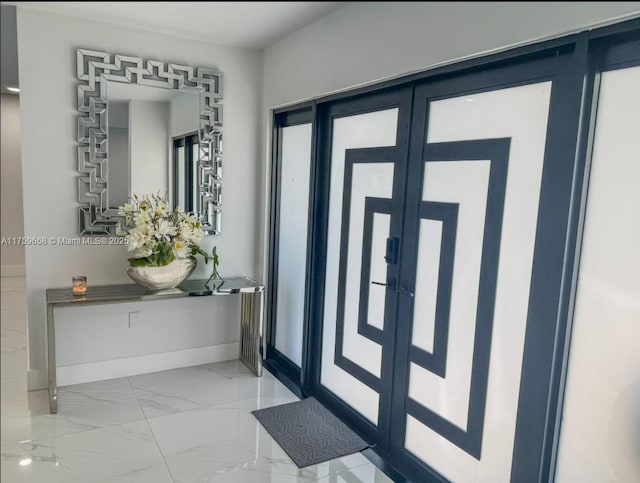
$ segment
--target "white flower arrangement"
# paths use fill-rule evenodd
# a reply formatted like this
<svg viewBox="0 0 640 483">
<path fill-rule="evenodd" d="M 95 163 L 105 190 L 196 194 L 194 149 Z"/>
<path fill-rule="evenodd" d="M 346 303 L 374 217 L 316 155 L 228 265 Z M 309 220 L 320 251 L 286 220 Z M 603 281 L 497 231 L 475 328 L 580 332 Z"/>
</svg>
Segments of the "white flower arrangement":
<svg viewBox="0 0 640 483">
<path fill-rule="evenodd" d="M 198 246 L 204 235 L 200 223 L 193 216 L 182 212 L 178 207 L 171 212 L 167 199 L 158 193 L 144 195 L 140 198 L 134 194 L 131 202 L 119 207 L 118 214 L 124 217 L 126 228 L 118 227 L 118 235 L 124 235 L 127 241 L 128 250 L 134 252 L 128 263 L 132 266 L 149 266 L 158 267 L 167 265 L 176 259 L 182 259 L 201 254 L 207 263 L 210 257 Z"/>
</svg>

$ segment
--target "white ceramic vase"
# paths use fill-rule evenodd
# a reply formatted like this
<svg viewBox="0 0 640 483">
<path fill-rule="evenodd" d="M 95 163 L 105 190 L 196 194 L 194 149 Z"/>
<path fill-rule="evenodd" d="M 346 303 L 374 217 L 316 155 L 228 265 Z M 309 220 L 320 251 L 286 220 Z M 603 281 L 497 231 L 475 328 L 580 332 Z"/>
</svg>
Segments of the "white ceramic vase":
<svg viewBox="0 0 640 483">
<path fill-rule="evenodd" d="M 135 267 L 129 266 L 127 272 L 128 276 L 136 283 L 152 291 L 173 288 L 177 286 L 190 276 L 196 266 L 196 261 L 193 257 L 192 258 L 176 259 L 168 265 L 161 267 L 139 266 Z"/>
</svg>

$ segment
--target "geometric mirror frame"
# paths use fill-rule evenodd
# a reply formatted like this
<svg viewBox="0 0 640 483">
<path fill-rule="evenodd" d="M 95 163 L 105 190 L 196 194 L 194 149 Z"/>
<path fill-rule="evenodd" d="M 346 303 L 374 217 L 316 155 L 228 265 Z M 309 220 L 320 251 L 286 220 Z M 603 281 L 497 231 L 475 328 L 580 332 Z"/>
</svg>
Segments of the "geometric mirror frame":
<svg viewBox="0 0 640 483">
<path fill-rule="evenodd" d="M 109 167 L 108 150 L 108 138 L 107 81 L 185 91 L 199 94 L 199 106 L 198 133 L 199 145 L 197 177 L 197 216 L 206 234 L 220 234 L 221 221 L 220 217 L 222 164 L 222 103 L 223 75 L 218 69 L 194 67 L 124 55 L 107 53 L 84 49 L 77 49 L 77 75 L 79 82 L 77 90 L 78 106 L 78 198 L 81 205 L 79 209 L 79 234 L 87 236 L 115 236 L 118 223 L 123 223 L 123 219 L 117 213 L 118 209 L 110 206 L 108 180 Z"/>
</svg>

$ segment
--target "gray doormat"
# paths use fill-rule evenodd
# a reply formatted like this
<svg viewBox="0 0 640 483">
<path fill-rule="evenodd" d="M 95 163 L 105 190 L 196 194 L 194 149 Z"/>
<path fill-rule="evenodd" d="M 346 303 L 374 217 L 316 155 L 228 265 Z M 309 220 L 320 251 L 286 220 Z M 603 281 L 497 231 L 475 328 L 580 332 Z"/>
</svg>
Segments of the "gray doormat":
<svg viewBox="0 0 640 483">
<path fill-rule="evenodd" d="M 314 398 L 310 397 L 304 400 L 263 409 L 251 411 L 252 413 L 297 465 L 301 468 L 357 452 L 370 446 Z"/>
</svg>

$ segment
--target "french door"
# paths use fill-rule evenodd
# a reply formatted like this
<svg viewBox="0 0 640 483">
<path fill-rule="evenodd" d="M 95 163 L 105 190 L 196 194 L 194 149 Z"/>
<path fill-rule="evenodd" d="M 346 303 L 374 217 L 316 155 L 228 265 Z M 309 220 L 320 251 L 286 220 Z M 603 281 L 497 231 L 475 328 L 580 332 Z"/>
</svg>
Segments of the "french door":
<svg viewBox="0 0 640 483">
<path fill-rule="evenodd" d="M 316 175 L 316 182 L 330 190 L 325 193 L 328 202 L 320 205 L 327 208 L 325 239 L 319 231 L 315 237 L 318 243 L 326 246 L 326 255 L 319 265 L 322 294 L 315 301 L 322 301 L 323 318 L 314 328 L 323 330 L 312 338 L 321 342 L 321 354 L 312 379 L 315 388 L 326 398 L 344 402 L 361 422 L 361 429 L 372 441 L 387 441 L 389 432 L 391 396 L 390 384 L 393 377 L 393 348 L 395 344 L 394 318 L 398 300 L 396 295 L 398 272 L 399 241 L 402 233 L 403 210 L 408 150 L 408 128 L 410 120 L 412 88 L 401 88 L 375 95 L 333 104 L 322 114 L 320 132 L 325 133 L 324 143 L 318 147 L 321 155 L 332 161 L 323 165 L 324 173 Z"/>
<path fill-rule="evenodd" d="M 382 453 L 420 481 L 532 481 L 522 475 L 539 474 L 549 407 L 557 318 L 575 158 L 582 85 L 580 77 L 561 67 L 581 61 L 574 49 L 556 49 L 531 59 L 409 84 L 381 92 L 318 105 L 318 168 L 315 176 L 316 220 L 313 234 L 311 312 L 312 341 L 309 391 L 353 423 Z"/>
</svg>

